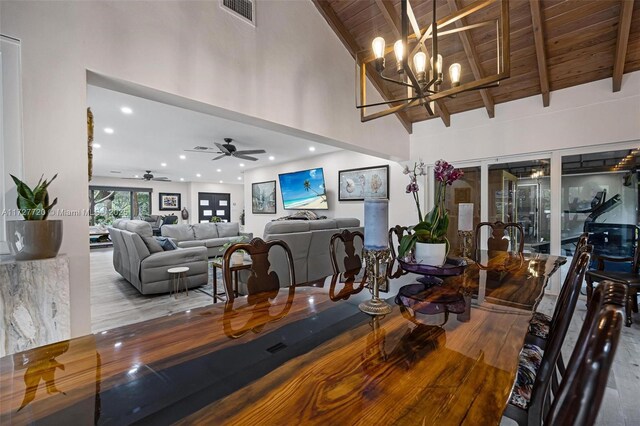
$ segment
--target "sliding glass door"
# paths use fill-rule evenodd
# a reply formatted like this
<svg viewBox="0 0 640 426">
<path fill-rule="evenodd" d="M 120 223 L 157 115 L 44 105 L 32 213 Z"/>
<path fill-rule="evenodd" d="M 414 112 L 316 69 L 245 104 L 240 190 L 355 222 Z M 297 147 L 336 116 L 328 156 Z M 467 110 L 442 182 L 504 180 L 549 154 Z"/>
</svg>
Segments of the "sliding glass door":
<svg viewBox="0 0 640 426">
<path fill-rule="evenodd" d="M 151 196 L 152 190 L 147 188 L 127 188 L 95 186 L 90 186 L 90 210 L 91 216 L 90 225 L 108 225 L 112 224 L 114 220 L 121 218 L 131 219 L 151 215 Z"/>
</svg>

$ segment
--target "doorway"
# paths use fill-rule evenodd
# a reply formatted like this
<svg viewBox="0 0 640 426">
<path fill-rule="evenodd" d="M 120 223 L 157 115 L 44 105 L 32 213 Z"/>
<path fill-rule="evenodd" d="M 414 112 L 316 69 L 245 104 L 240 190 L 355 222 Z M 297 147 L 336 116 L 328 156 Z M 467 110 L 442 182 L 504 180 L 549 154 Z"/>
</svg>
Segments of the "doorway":
<svg viewBox="0 0 640 426">
<path fill-rule="evenodd" d="M 220 193 L 198 192 L 198 219 L 199 223 L 203 223 L 210 222 L 212 217 L 216 217 L 220 218 L 221 222 L 230 222 L 230 193 Z"/>
</svg>

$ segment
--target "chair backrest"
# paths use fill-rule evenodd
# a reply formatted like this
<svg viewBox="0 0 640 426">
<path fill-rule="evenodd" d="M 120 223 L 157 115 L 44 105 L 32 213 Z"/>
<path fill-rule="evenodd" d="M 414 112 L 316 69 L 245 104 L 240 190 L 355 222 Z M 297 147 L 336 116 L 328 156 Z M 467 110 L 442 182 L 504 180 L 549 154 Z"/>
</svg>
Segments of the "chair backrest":
<svg viewBox="0 0 640 426">
<path fill-rule="evenodd" d="M 586 271 L 590 261 L 590 253 L 583 251 L 579 257 L 573 270 L 569 271 L 567 288 L 559 297 L 556 304 L 556 309 L 560 313 L 551 326 L 544 353 L 533 387 L 529 409 L 529 419 L 539 420 L 543 418 L 545 403 L 548 399 L 550 387 L 553 377 L 556 373 L 556 368 L 564 341 L 575 310 Z"/>
<path fill-rule="evenodd" d="M 477 225 L 475 229 L 474 250 L 474 254 L 477 256 L 479 252 L 481 231 L 482 227 L 486 226 L 490 228 L 491 232 L 487 241 L 487 247 L 489 251 L 510 251 L 522 254 L 524 250 L 524 230 L 521 224 L 511 222 L 505 223 L 499 221 L 497 222 L 482 222 Z M 517 242 L 517 250 L 514 248 Z"/>
<path fill-rule="evenodd" d="M 591 425 L 595 423 L 617 347 L 624 319 L 623 305 L 626 298 L 626 285 L 603 280 L 596 289 L 591 300 L 585 320 L 558 391 L 546 417 L 545 424 L 554 425 Z"/>
<path fill-rule="evenodd" d="M 164 225 L 168 225 L 177 224 L 178 220 L 178 217 L 174 215 L 170 215 L 163 218 L 162 223 Z"/>
<path fill-rule="evenodd" d="M 335 234 L 331 237 L 330 244 L 330 248 L 331 262 L 334 274 L 342 272 L 358 270 L 362 268 L 362 260 L 356 251 L 354 240 L 359 237 L 364 245 L 364 236 L 362 232 L 358 231 L 350 231 L 346 229 L 341 232 Z M 336 245 L 338 240 L 342 241 L 345 255 L 343 262 L 339 262 Z"/>
<path fill-rule="evenodd" d="M 289 268 L 289 281 L 291 286 L 295 285 L 295 275 L 293 257 L 290 248 L 285 242 L 278 240 L 273 240 L 266 242 L 260 238 L 256 237 L 247 243 L 237 243 L 230 246 L 225 252 L 223 258 L 223 270 L 227 297 L 229 301 L 234 299 L 234 292 L 232 287 L 231 255 L 238 250 L 243 250 L 247 252 L 251 258 L 252 263 L 250 270 L 250 274 L 247 281 L 247 289 L 248 295 L 251 295 L 268 291 L 278 291 L 280 288 L 280 282 L 277 273 L 269 268 L 271 265 L 268 259 L 269 251 L 275 246 L 279 246 L 283 248 L 286 256 Z"/>
<path fill-rule="evenodd" d="M 395 227 L 391 228 L 388 233 L 389 245 L 391 253 L 392 259 L 388 267 L 387 272 L 387 276 L 390 278 L 398 278 L 406 273 L 398 263 L 396 260 L 397 258 L 397 249 L 399 251 L 400 241 L 405 234 L 410 235 L 411 233 L 408 227 L 404 226 L 396 225 Z M 397 243 L 394 240 L 394 236 L 396 237 Z M 394 267 L 396 268 L 394 273 Z"/>
</svg>

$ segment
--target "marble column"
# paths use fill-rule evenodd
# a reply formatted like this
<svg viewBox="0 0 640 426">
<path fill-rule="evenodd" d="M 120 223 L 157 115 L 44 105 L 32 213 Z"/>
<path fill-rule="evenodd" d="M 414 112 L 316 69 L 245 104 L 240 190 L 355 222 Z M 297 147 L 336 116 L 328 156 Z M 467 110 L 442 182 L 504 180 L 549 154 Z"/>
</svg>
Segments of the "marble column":
<svg viewBox="0 0 640 426">
<path fill-rule="evenodd" d="M 66 255 L 60 255 L 55 258 L 29 261 L 17 261 L 10 259 L 0 259 L 0 357 L 17 352 L 70 338 L 69 275 L 69 263 Z"/>
</svg>

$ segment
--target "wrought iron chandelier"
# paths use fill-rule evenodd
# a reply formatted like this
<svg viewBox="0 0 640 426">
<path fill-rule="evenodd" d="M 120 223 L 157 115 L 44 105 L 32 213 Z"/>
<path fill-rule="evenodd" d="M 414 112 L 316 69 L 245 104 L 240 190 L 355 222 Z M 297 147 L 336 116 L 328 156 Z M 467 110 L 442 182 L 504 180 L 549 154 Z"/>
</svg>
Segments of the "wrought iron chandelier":
<svg viewBox="0 0 640 426">
<path fill-rule="evenodd" d="M 423 106 L 430 115 L 434 115 L 434 103 L 467 91 L 484 89 L 498 86 L 499 81 L 509 77 L 510 69 L 509 0 L 479 0 L 440 19 L 436 17 L 437 0 L 433 0 L 432 22 L 428 27 L 420 28 L 412 9 L 409 0 L 401 0 L 401 22 L 400 33 L 402 38 L 396 41 L 392 46 L 388 46 L 382 37 L 373 38 L 371 50 L 356 53 L 356 70 L 359 80 L 356 96 L 356 106 L 361 112 L 361 121 L 365 122 L 415 107 Z M 497 68 L 495 74 L 470 81 L 461 82 L 462 68 L 459 63 L 449 64 L 449 83 L 445 84 L 443 72 L 445 61 L 438 49 L 439 39 L 477 28 L 495 27 Z M 374 72 L 384 81 L 407 88 L 403 96 L 374 103 L 367 104 L 367 72 Z M 462 24 L 465 18 L 485 9 L 495 3 L 500 3 L 500 12 L 498 17 L 467 25 Z M 383 110 L 367 114 L 368 107 L 388 106 Z M 396 66 L 389 66 L 386 56 L 393 52 Z M 432 54 L 429 54 L 429 40 Z"/>
</svg>

